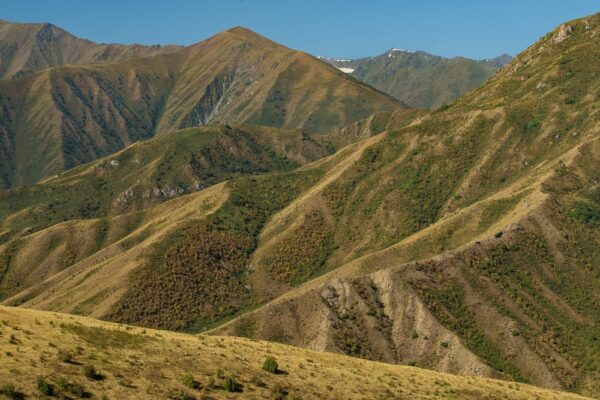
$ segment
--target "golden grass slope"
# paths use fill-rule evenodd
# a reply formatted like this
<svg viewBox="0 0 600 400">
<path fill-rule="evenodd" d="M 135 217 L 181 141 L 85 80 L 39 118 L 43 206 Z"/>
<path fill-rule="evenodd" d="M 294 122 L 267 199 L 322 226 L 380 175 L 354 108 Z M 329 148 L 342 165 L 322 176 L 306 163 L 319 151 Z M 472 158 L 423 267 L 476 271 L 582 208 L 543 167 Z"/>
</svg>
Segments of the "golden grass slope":
<svg viewBox="0 0 600 400">
<path fill-rule="evenodd" d="M 304 350 L 281 344 L 232 337 L 196 336 L 108 323 L 87 318 L 23 309 L 0 307 L 0 391 L 30 398 L 44 398 L 37 386 L 40 378 L 49 384 L 57 395 L 111 399 L 153 399 L 160 398 L 183 399 L 205 398 L 222 399 L 250 399 L 269 398 L 292 399 L 468 399 L 494 398 L 515 399 L 585 399 L 581 396 L 526 385 L 487 379 L 462 377 L 405 366 L 395 366 L 338 355 Z M 273 374 L 261 369 L 267 356 L 277 359 L 279 373 Z M 237 383 L 235 392 L 227 392 L 222 385 L 229 377 Z"/>
</svg>

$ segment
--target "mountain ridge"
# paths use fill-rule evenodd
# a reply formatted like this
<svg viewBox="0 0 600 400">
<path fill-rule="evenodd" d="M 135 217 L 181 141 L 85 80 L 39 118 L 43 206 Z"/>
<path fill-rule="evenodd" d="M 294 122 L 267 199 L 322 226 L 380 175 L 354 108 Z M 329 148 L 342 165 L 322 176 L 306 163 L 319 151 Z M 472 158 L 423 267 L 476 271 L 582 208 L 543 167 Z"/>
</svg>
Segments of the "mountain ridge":
<svg viewBox="0 0 600 400">
<path fill-rule="evenodd" d="M 318 57 L 323 61 L 328 63 L 366 83 L 406 103 L 411 107 L 435 109 L 451 102 L 467 92 L 480 86 L 500 68 L 507 64 L 513 58 L 505 54 L 492 59 L 474 60 L 460 56 L 448 58 L 430 54 L 424 51 L 409 51 L 393 48 L 379 55 L 351 60 L 326 57 Z"/>
<path fill-rule="evenodd" d="M 600 392 L 600 340 L 600 281 L 597 268 L 600 258 L 599 109 L 600 14 L 569 22 L 545 35 L 478 88 L 436 111 L 396 109 L 377 112 L 328 132 L 228 124 L 190 128 L 156 136 L 116 154 L 47 179 L 32 187 L 12 189 L 0 195 L 0 285 L 3 304 L 90 316 L 128 324 L 265 340 L 385 362 L 409 365 L 469 376 L 493 377 L 597 396 Z M 171 114 L 171 126 L 206 117 L 206 111 L 220 108 L 208 95 L 201 107 L 186 107 L 185 95 L 167 106 L 168 112 L 184 107 L 183 114 Z M 205 55 L 220 67 L 216 43 L 227 39 L 221 36 L 180 56 L 192 60 Z M 290 73 L 289 65 L 304 66 L 313 59 L 283 50 L 277 66 Z M 210 94 L 240 82 L 217 69 Z M 292 78 L 277 86 L 281 91 L 307 84 L 292 71 Z M 319 62 L 308 66 L 335 78 L 345 74 Z M 172 85 L 184 94 L 191 73 Z M 230 48 L 253 49 L 236 40 Z M 264 112 L 248 122 L 264 123 Z M 97 195 L 86 198 L 84 187 Z"/>
<path fill-rule="evenodd" d="M 207 124 L 248 123 L 323 132 L 344 126 L 378 111 L 388 111 L 405 107 L 402 103 L 319 62 L 310 56 L 275 43 L 247 29 L 234 28 L 193 45 L 144 58 L 135 58 L 101 64 L 71 64 L 43 70 L 20 78 L 0 81 L 0 103 L 3 107 L 0 117 L 0 134 L 4 145 L 0 154 L 0 186 L 6 188 L 17 185 L 32 184 L 45 177 L 116 151 L 138 140 L 188 127 Z"/>
</svg>

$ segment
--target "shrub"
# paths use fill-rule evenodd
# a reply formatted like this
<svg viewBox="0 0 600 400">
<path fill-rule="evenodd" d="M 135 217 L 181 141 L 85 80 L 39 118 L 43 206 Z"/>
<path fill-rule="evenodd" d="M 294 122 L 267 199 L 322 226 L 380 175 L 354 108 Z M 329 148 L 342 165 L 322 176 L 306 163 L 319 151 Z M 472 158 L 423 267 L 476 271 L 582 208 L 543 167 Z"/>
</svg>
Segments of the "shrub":
<svg viewBox="0 0 600 400">
<path fill-rule="evenodd" d="M 200 388 L 200 384 L 196 381 L 192 375 L 188 374 L 187 374 L 182 377 L 182 383 L 187 387 L 193 389 L 198 389 Z"/>
<path fill-rule="evenodd" d="M 93 365 L 89 364 L 84 367 L 84 376 L 92 380 L 102 380 L 103 376 L 99 373 L 97 371 Z"/>
<path fill-rule="evenodd" d="M 54 390 L 53 386 L 42 377 L 37 378 L 37 387 L 40 393 L 45 394 L 43 395 L 51 396 L 54 394 Z"/>
<path fill-rule="evenodd" d="M 230 377 L 225 378 L 222 385 L 224 390 L 228 392 L 235 392 L 239 391 L 239 385 L 234 378 L 230 376 Z"/>
<path fill-rule="evenodd" d="M 278 369 L 278 364 L 276 360 L 272 357 L 267 357 L 264 362 L 262 368 L 264 370 L 268 372 L 273 374 L 277 373 Z"/>
<path fill-rule="evenodd" d="M 441 342 L 441 346 L 445 348 L 448 348 L 449 346 L 449 342 L 445 341 L 443 342 Z"/>
<path fill-rule="evenodd" d="M 76 396 L 80 398 L 84 398 L 88 395 L 82 385 L 76 383 L 68 382 L 65 378 L 60 378 L 57 383 L 58 387 L 63 391 L 71 394 Z"/>
<path fill-rule="evenodd" d="M 540 123 L 536 118 L 532 118 L 534 119 L 530 120 L 526 127 L 526 131 L 527 129 L 528 131 L 536 128 L 540 125 Z"/>
</svg>

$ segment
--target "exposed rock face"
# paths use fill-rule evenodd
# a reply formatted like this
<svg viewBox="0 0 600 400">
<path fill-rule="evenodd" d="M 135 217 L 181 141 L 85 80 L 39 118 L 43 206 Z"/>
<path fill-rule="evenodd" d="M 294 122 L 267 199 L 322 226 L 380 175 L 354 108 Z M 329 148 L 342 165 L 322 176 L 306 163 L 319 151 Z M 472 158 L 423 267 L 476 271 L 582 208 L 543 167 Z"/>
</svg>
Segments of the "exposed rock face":
<svg viewBox="0 0 600 400">
<path fill-rule="evenodd" d="M 553 41 L 554 45 L 561 42 L 568 38 L 573 32 L 573 30 L 572 26 L 564 24 L 562 24 L 559 28 L 558 32 Z"/>
</svg>

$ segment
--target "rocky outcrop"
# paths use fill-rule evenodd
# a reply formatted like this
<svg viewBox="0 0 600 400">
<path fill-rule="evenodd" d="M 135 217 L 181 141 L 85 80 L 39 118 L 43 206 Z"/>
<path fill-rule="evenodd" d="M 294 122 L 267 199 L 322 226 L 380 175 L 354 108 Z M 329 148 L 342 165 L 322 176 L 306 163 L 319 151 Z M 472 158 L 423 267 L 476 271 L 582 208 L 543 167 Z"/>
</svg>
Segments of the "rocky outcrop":
<svg viewBox="0 0 600 400">
<path fill-rule="evenodd" d="M 573 27 L 569 25 L 563 24 L 559 27 L 558 32 L 553 40 L 553 44 L 557 44 L 563 41 L 569 37 L 573 32 Z"/>
</svg>

